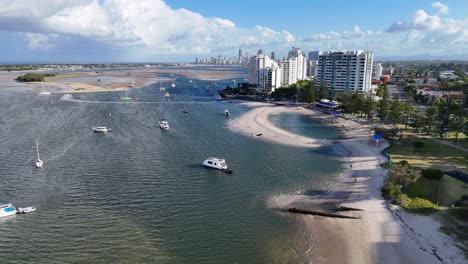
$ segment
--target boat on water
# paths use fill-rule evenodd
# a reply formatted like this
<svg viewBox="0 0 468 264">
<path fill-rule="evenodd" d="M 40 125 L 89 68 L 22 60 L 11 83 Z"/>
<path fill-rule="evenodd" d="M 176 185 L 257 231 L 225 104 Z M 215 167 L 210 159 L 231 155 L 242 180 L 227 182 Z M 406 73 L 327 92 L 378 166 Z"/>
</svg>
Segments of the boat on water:
<svg viewBox="0 0 468 264">
<path fill-rule="evenodd" d="M 35 163 L 35 165 L 37 168 L 41 168 L 43 166 L 43 162 L 40 158 L 39 152 L 38 141 L 36 138 L 36 143 L 37 155 L 37 159 Z"/>
<path fill-rule="evenodd" d="M 169 129 L 169 125 L 167 121 L 165 119 L 161 119 L 161 121 L 159 123 L 160 128 L 165 129 Z"/>
<path fill-rule="evenodd" d="M 122 101 L 131 101 L 132 99 L 132 98 L 128 96 L 128 90 L 126 87 L 125 92 L 125 97 L 121 98 Z"/>
<path fill-rule="evenodd" d="M 92 127 L 93 132 L 102 133 L 110 132 L 111 130 L 111 129 L 104 126 L 101 126 L 97 127 Z"/>
<path fill-rule="evenodd" d="M 192 83 L 193 81 L 194 80 L 189 80 L 189 83 Z"/>
<path fill-rule="evenodd" d="M 50 92 L 46 92 L 44 88 L 43 81 L 41 81 L 42 89 L 42 91 L 37 94 L 42 95 L 50 95 L 51 93 Z"/>
<path fill-rule="evenodd" d="M 165 88 L 164 87 L 160 87 L 159 90 L 161 91 L 165 91 Z"/>
<path fill-rule="evenodd" d="M 207 159 L 202 163 L 204 166 L 216 169 L 221 170 L 227 173 L 231 174 L 232 172 L 232 171 L 228 169 L 228 167 L 224 158 L 221 158 L 211 157 Z"/>
<path fill-rule="evenodd" d="M 225 111 L 224 109 L 224 114 L 225 116 L 229 116 L 230 114 L 230 112 L 226 109 Z"/>
<path fill-rule="evenodd" d="M 184 113 L 188 113 L 188 110 L 184 109 L 183 110 L 182 112 Z"/>
<path fill-rule="evenodd" d="M 16 208 L 10 203 L 6 204 L 1 204 L 0 207 L 0 217 L 4 217 L 16 214 Z"/>
<path fill-rule="evenodd" d="M 174 81 L 172 81 L 171 86 L 173 88 L 177 87 L 176 86 Z"/>
<path fill-rule="evenodd" d="M 22 208 L 17 208 L 17 209 L 16 213 L 19 214 L 23 214 L 31 212 L 36 211 L 36 208 L 34 207 L 26 207 Z"/>
<path fill-rule="evenodd" d="M 166 92 L 165 95 L 165 97 L 170 97 L 170 93 L 168 92 Z"/>
</svg>

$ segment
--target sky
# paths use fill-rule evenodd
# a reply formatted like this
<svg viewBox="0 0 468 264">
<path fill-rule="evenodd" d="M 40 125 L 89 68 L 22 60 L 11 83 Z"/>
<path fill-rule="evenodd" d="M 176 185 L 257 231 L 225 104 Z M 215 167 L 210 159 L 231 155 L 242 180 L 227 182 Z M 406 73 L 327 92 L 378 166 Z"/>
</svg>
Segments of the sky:
<svg viewBox="0 0 468 264">
<path fill-rule="evenodd" d="M 197 57 L 202 58 L 214 56 L 237 56 L 239 48 L 253 56 L 261 48 L 266 54 L 274 50 L 277 57 L 285 56 L 292 46 L 301 48 L 304 52 L 334 50 L 369 50 L 374 52 L 376 58 L 387 59 L 451 59 L 468 60 L 468 0 L 429 1 L 423 0 L 361 0 L 357 1 L 341 0 L 326 1 L 306 0 L 87 0 L 0 0 L 0 62 L 37 62 L 58 63 L 71 62 L 84 63 L 107 62 L 192 62 Z"/>
</svg>

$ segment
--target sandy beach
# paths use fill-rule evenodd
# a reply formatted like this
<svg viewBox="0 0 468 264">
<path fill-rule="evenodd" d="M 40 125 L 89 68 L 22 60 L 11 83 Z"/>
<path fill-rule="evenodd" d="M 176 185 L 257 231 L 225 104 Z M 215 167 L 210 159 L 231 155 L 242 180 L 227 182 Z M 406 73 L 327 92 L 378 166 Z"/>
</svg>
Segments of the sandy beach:
<svg viewBox="0 0 468 264">
<path fill-rule="evenodd" d="M 167 67 L 156 68 L 104 71 L 100 71 L 92 72 L 88 71 L 84 72 L 76 72 L 60 73 L 55 76 L 45 78 L 44 83 L 36 82 L 22 83 L 16 82 L 15 86 L 22 86 L 27 87 L 36 92 L 40 92 L 43 84 L 45 90 L 52 93 L 84 93 L 116 91 L 121 91 L 127 89 L 135 89 L 161 82 L 166 84 L 175 80 L 177 75 L 198 80 L 212 81 L 235 78 L 243 78 L 242 69 L 217 67 L 207 69 L 203 68 L 187 67 L 183 68 Z M 11 86 L 11 81 L 27 72 L 7 72 L 0 74 L 0 88 L 3 86 Z M 175 77 L 163 77 L 158 75 L 158 73 L 173 74 Z"/>
<path fill-rule="evenodd" d="M 307 209 L 314 208 L 341 207 L 341 206 L 361 209 L 362 211 L 337 212 L 340 214 L 359 217 L 361 219 L 344 219 L 305 215 L 293 215 L 302 221 L 311 239 L 306 242 L 310 246 L 304 253 L 312 263 L 466 263 L 462 253 L 456 246 L 456 241 L 439 231 L 440 224 L 431 217 L 411 214 L 401 211 L 395 206 L 390 205 L 380 196 L 380 189 L 388 172 L 379 165 L 387 160 L 380 152 L 389 145 L 385 141 L 378 146 L 369 140 L 373 132 L 369 125 L 339 118 L 335 122 L 331 122 L 331 116 L 321 112 L 300 107 L 286 107 L 255 103 L 250 103 L 251 110 L 229 123 L 232 130 L 258 139 L 296 147 L 316 148 L 328 144 L 341 144 L 343 157 L 338 161 L 345 164 L 346 170 L 340 175 L 339 179 L 325 195 L 298 194 L 275 197 L 269 203 L 282 209 L 293 207 Z M 281 112 L 288 112 L 309 115 L 322 120 L 326 125 L 336 126 L 345 139 L 332 142 L 299 136 L 276 127 L 268 121 L 268 115 Z"/>
</svg>

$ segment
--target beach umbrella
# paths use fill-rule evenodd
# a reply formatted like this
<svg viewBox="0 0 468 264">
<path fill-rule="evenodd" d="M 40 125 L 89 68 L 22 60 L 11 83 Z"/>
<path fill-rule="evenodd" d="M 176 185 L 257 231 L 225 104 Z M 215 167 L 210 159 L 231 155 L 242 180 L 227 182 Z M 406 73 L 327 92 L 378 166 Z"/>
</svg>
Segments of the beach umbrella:
<svg viewBox="0 0 468 264">
<path fill-rule="evenodd" d="M 379 141 L 377 140 L 382 140 L 382 136 L 379 134 L 375 134 L 373 137 L 374 140 Z"/>
</svg>

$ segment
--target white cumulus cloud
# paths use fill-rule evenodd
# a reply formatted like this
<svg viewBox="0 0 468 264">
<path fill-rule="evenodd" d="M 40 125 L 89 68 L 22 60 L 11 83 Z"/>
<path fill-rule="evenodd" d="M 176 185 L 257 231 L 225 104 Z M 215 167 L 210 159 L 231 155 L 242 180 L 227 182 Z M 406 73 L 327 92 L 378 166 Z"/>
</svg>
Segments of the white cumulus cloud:
<svg viewBox="0 0 468 264">
<path fill-rule="evenodd" d="M 213 50 L 220 50 L 245 46 L 286 44 L 295 40 L 292 34 L 284 30 L 276 30 L 261 26 L 250 28 L 239 28 L 231 20 L 215 17 L 206 17 L 198 13 L 185 9 L 173 9 L 162 0 L 84 0 L 80 1 L 64 0 L 37 0 L 26 3 L 20 0 L 8 0 L 8 4 L 0 0 L 0 30 L 4 30 L 32 34 L 40 34 L 30 38 L 40 41 L 38 36 L 46 36 L 51 34 L 76 36 L 104 43 L 109 46 L 126 47 L 140 53 L 145 52 L 149 54 L 182 53 L 207 53 Z"/>
<path fill-rule="evenodd" d="M 438 14 L 447 14 L 449 10 L 448 6 L 445 5 L 440 2 L 436 2 L 432 4 L 432 7 L 436 9 Z"/>
</svg>

